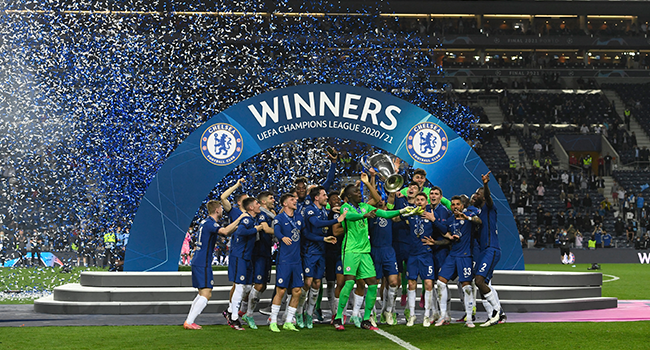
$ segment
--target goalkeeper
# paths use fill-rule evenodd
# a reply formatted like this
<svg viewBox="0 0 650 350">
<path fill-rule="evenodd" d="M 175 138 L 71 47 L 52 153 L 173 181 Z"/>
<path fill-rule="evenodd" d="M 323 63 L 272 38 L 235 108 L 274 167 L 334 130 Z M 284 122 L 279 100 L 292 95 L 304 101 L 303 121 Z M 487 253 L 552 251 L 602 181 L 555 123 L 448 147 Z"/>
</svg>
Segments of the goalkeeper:
<svg viewBox="0 0 650 350">
<path fill-rule="evenodd" d="M 371 247 L 369 239 L 368 222 L 367 218 L 381 217 L 389 219 L 414 210 L 410 207 L 391 211 L 379 210 L 369 204 L 363 203 L 359 187 L 352 185 L 347 185 L 342 196 L 348 200 L 341 208 L 341 213 L 348 212 L 342 224 L 346 233 L 343 241 L 342 256 L 345 283 L 341 292 L 336 316 L 333 324 L 337 330 L 344 330 L 342 319 L 344 309 L 348 302 L 349 296 L 354 286 L 355 279 L 363 279 L 368 286 L 368 291 L 366 297 L 364 316 L 361 328 L 372 330 L 378 329 L 369 321 L 376 300 L 377 290 L 377 284 L 376 273 L 370 253 Z"/>
</svg>

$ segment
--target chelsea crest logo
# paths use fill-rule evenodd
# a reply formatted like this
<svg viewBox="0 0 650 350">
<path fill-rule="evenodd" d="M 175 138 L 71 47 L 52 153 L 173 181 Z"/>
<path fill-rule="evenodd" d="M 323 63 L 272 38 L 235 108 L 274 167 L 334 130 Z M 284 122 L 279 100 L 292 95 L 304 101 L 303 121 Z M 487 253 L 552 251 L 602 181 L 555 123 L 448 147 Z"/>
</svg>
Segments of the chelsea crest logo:
<svg viewBox="0 0 650 350">
<path fill-rule="evenodd" d="M 238 159 L 242 152 L 243 146 L 243 142 L 241 134 L 236 128 L 229 124 L 223 123 L 218 123 L 209 127 L 202 135 L 200 145 L 202 153 L 207 161 L 215 165 L 224 166 L 232 163 Z"/>
<path fill-rule="evenodd" d="M 443 128 L 436 124 L 429 122 L 424 122 L 416 125 L 409 131 L 406 142 L 408 152 L 415 161 L 424 164 L 432 164 L 440 160 L 446 153 L 448 146 L 448 138 Z"/>
</svg>

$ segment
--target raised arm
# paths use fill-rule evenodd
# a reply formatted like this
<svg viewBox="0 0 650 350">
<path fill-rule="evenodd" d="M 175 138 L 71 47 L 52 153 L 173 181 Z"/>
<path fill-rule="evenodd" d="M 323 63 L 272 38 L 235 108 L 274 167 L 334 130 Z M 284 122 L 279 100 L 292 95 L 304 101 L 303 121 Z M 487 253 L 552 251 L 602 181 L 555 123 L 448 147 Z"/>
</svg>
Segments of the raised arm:
<svg viewBox="0 0 650 350">
<path fill-rule="evenodd" d="M 490 189 L 489 188 L 488 183 L 490 179 L 488 178 L 491 172 L 490 170 L 487 174 L 483 175 L 482 176 L 483 186 L 484 192 L 483 192 L 486 205 L 491 209 L 494 205 L 493 200 L 491 197 Z"/>
<path fill-rule="evenodd" d="M 378 204 L 377 203 L 381 202 L 381 197 L 377 191 L 375 186 L 373 182 L 374 182 L 374 175 L 373 177 L 373 181 L 371 182 L 368 175 L 367 174 L 362 172 L 361 175 L 361 180 L 368 189 L 372 198 L 368 202 L 368 204 L 373 205 L 373 206 Z"/>
<path fill-rule="evenodd" d="M 246 213 L 242 215 L 241 215 L 235 220 L 225 227 L 221 227 L 218 231 L 218 234 L 225 236 L 227 236 L 233 233 L 236 229 L 240 222 L 242 218 L 250 216 Z"/>
<path fill-rule="evenodd" d="M 238 179 L 236 183 L 221 194 L 220 198 L 223 207 L 226 212 L 230 212 L 232 208 L 232 204 L 229 202 L 228 197 L 233 194 L 235 190 L 241 186 L 244 180 L 240 178 L 241 179 Z"/>
<path fill-rule="evenodd" d="M 328 171 L 327 177 L 325 181 L 322 185 L 325 189 L 327 193 L 328 192 L 330 187 L 333 183 L 336 175 L 336 170 L 338 158 L 338 152 L 336 156 L 329 155 L 329 152 L 328 154 L 331 159 L 331 163 L 330 168 Z"/>
</svg>

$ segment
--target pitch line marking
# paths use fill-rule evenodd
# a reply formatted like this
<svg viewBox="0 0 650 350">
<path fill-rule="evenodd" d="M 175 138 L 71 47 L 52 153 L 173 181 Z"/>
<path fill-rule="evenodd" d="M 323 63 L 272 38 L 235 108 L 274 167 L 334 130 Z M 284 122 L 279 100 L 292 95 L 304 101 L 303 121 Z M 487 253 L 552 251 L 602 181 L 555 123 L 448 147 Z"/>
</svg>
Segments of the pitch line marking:
<svg viewBox="0 0 650 350">
<path fill-rule="evenodd" d="M 380 329 L 376 330 L 375 331 L 375 332 L 385 337 L 404 348 L 410 350 L 421 350 L 410 343 L 405 341 L 398 337 L 392 334 L 387 332 Z"/>
<path fill-rule="evenodd" d="M 605 282 L 610 282 L 615 281 L 621 279 L 618 277 L 613 275 L 603 274 L 603 276 L 606 276 L 611 278 L 613 279 L 607 280 L 603 280 L 603 284 Z"/>
</svg>

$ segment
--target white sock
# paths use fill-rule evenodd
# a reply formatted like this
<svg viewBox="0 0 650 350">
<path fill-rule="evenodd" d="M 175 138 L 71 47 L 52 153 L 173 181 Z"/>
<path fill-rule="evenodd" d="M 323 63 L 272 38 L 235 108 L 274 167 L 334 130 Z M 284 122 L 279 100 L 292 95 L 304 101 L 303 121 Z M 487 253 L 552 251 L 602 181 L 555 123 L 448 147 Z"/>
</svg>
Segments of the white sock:
<svg viewBox="0 0 650 350">
<path fill-rule="evenodd" d="M 354 317 L 359 317 L 361 307 L 363 306 L 364 298 L 363 296 L 360 296 L 355 293 L 354 294 L 354 305 L 352 315 Z"/>
<path fill-rule="evenodd" d="M 277 323 L 277 318 L 280 311 L 281 305 L 278 305 L 272 304 L 271 309 L 271 323 Z"/>
<path fill-rule="evenodd" d="M 482 304 L 485 309 L 487 313 L 488 317 L 491 317 L 493 312 L 493 309 L 490 303 L 485 299 L 485 294 L 484 297 L 482 300 Z"/>
<path fill-rule="evenodd" d="M 496 291 L 492 291 L 489 293 L 485 294 L 485 298 L 493 310 L 493 311 L 500 312 L 501 308 L 500 304 L 496 298 Z M 492 312 L 491 311 L 489 314 L 490 318 L 492 314 Z"/>
<path fill-rule="evenodd" d="M 299 300 L 298 304 L 296 308 L 296 313 L 299 314 L 303 314 L 304 308 L 304 306 L 309 290 L 306 291 L 303 289 L 301 294 Z"/>
<path fill-rule="evenodd" d="M 426 290 L 424 295 L 425 299 L 425 304 L 424 302 L 425 308 L 425 315 L 426 317 L 430 317 L 431 315 L 431 311 L 432 297 L 433 293 L 432 291 Z"/>
<path fill-rule="evenodd" d="M 408 290 L 407 295 L 407 302 L 411 317 L 415 315 L 415 308 L 416 300 L 415 302 L 416 296 L 416 290 Z"/>
<path fill-rule="evenodd" d="M 197 295 L 193 301 L 189 312 L 186 321 L 189 325 L 195 323 L 196 318 L 200 315 L 203 310 L 207 305 L 208 301 L 207 298 L 204 297 L 200 295 Z"/>
<path fill-rule="evenodd" d="M 326 289 L 328 301 L 332 315 L 335 315 L 337 311 L 338 305 L 338 300 L 335 296 L 335 282 L 331 281 L 328 281 L 327 284 L 327 291 Z"/>
<path fill-rule="evenodd" d="M 446 284 L 439 280 L 436 283 L 438 287 L 439 297 L 440 313 L 442 318 L 446 317 L 447 313 L 447 307 L 448 289 Z"/>
<path fill-rule="evenodd" d="M 386 311 L 390 312 L 394 312 L 395 302 L 397 287 L 390 287 L 390 285 L 386 293 L 387 294 L 386 301 Z"/>
<path fill-rule="evenodd" d="M 307 315 L 313 315 L 315 306 L 318 298 L 319 291 L 318 289 L 310 288 L 310 292 L 307 305 L 306 311 Z"/>
<path fill-rule="evenodd" d="M 285 323 L 291 323 L 297 310 L 296 308 L 289 306 L 287 306 L 287 310 L 286 314 Z"/>
<path fill-rule="evenodd" d="M 433 283 L 432 296 L 431 302 L 431 306 L 434 315 L 437 314 L 439 315 L 440 314 L 439 309 L 438 297 L 438 293 L 436 289 L 436 283 Z"/>
<path fill-rule="evenodd" d="M 238 320 L 239 315 L 238 314 L 243 296 L 244 290 L 244 285 L 240 284 L 236 284 L 235 290 L 233 294 L 232 301 L 232 313 L 231 318 L 233 321 Z"/>
<path fill-rule="evenodd" d="M 464 299 L 465 309 L 467 317 L 466 321 L 471 323 L 473 310 L 474 302 L 472 287 L 471 285 L 465 285 L 467 286 L 463 286 L 462 291 L 465 295 L 464 294 Z"/>
<path fill-rule="evenodd" d="M 501 308 L 500 300 L 497 292 L 491 284 L 491 280 L 488 284 L 496 300 L 500 307 Z"/>
<path fill-rule="evenodd" d="M 474 280 L 471 281 L 471 282 L 473 294 L 474 299 L 476 302 L 477 298 L 478 289 L 477 287 Z"/>
<path fill-rule="evenodd" d="M 463 291 L 463 287 L 460 281 L 457 281 L 457 289 L 458 291 L 461 304 L 464 304 L 464 296 L 465 298 Z"/>
<path fill-rule="evenodd" d="M 252 317 L 255 309 L 256 308 L 258 303 L 258 299 L 257 297 L 259 292 L 254 288 L 252 288 L 249 294 L 248 302 L 247 315 L 247 316 Z"/>
<path fill-rule="evenodd" d="M 232 313 L 232 298 L 230 302 L 229 300 L 228 308 L 228 310 L 227 308 L 228 313 Z"/>
</svg>

